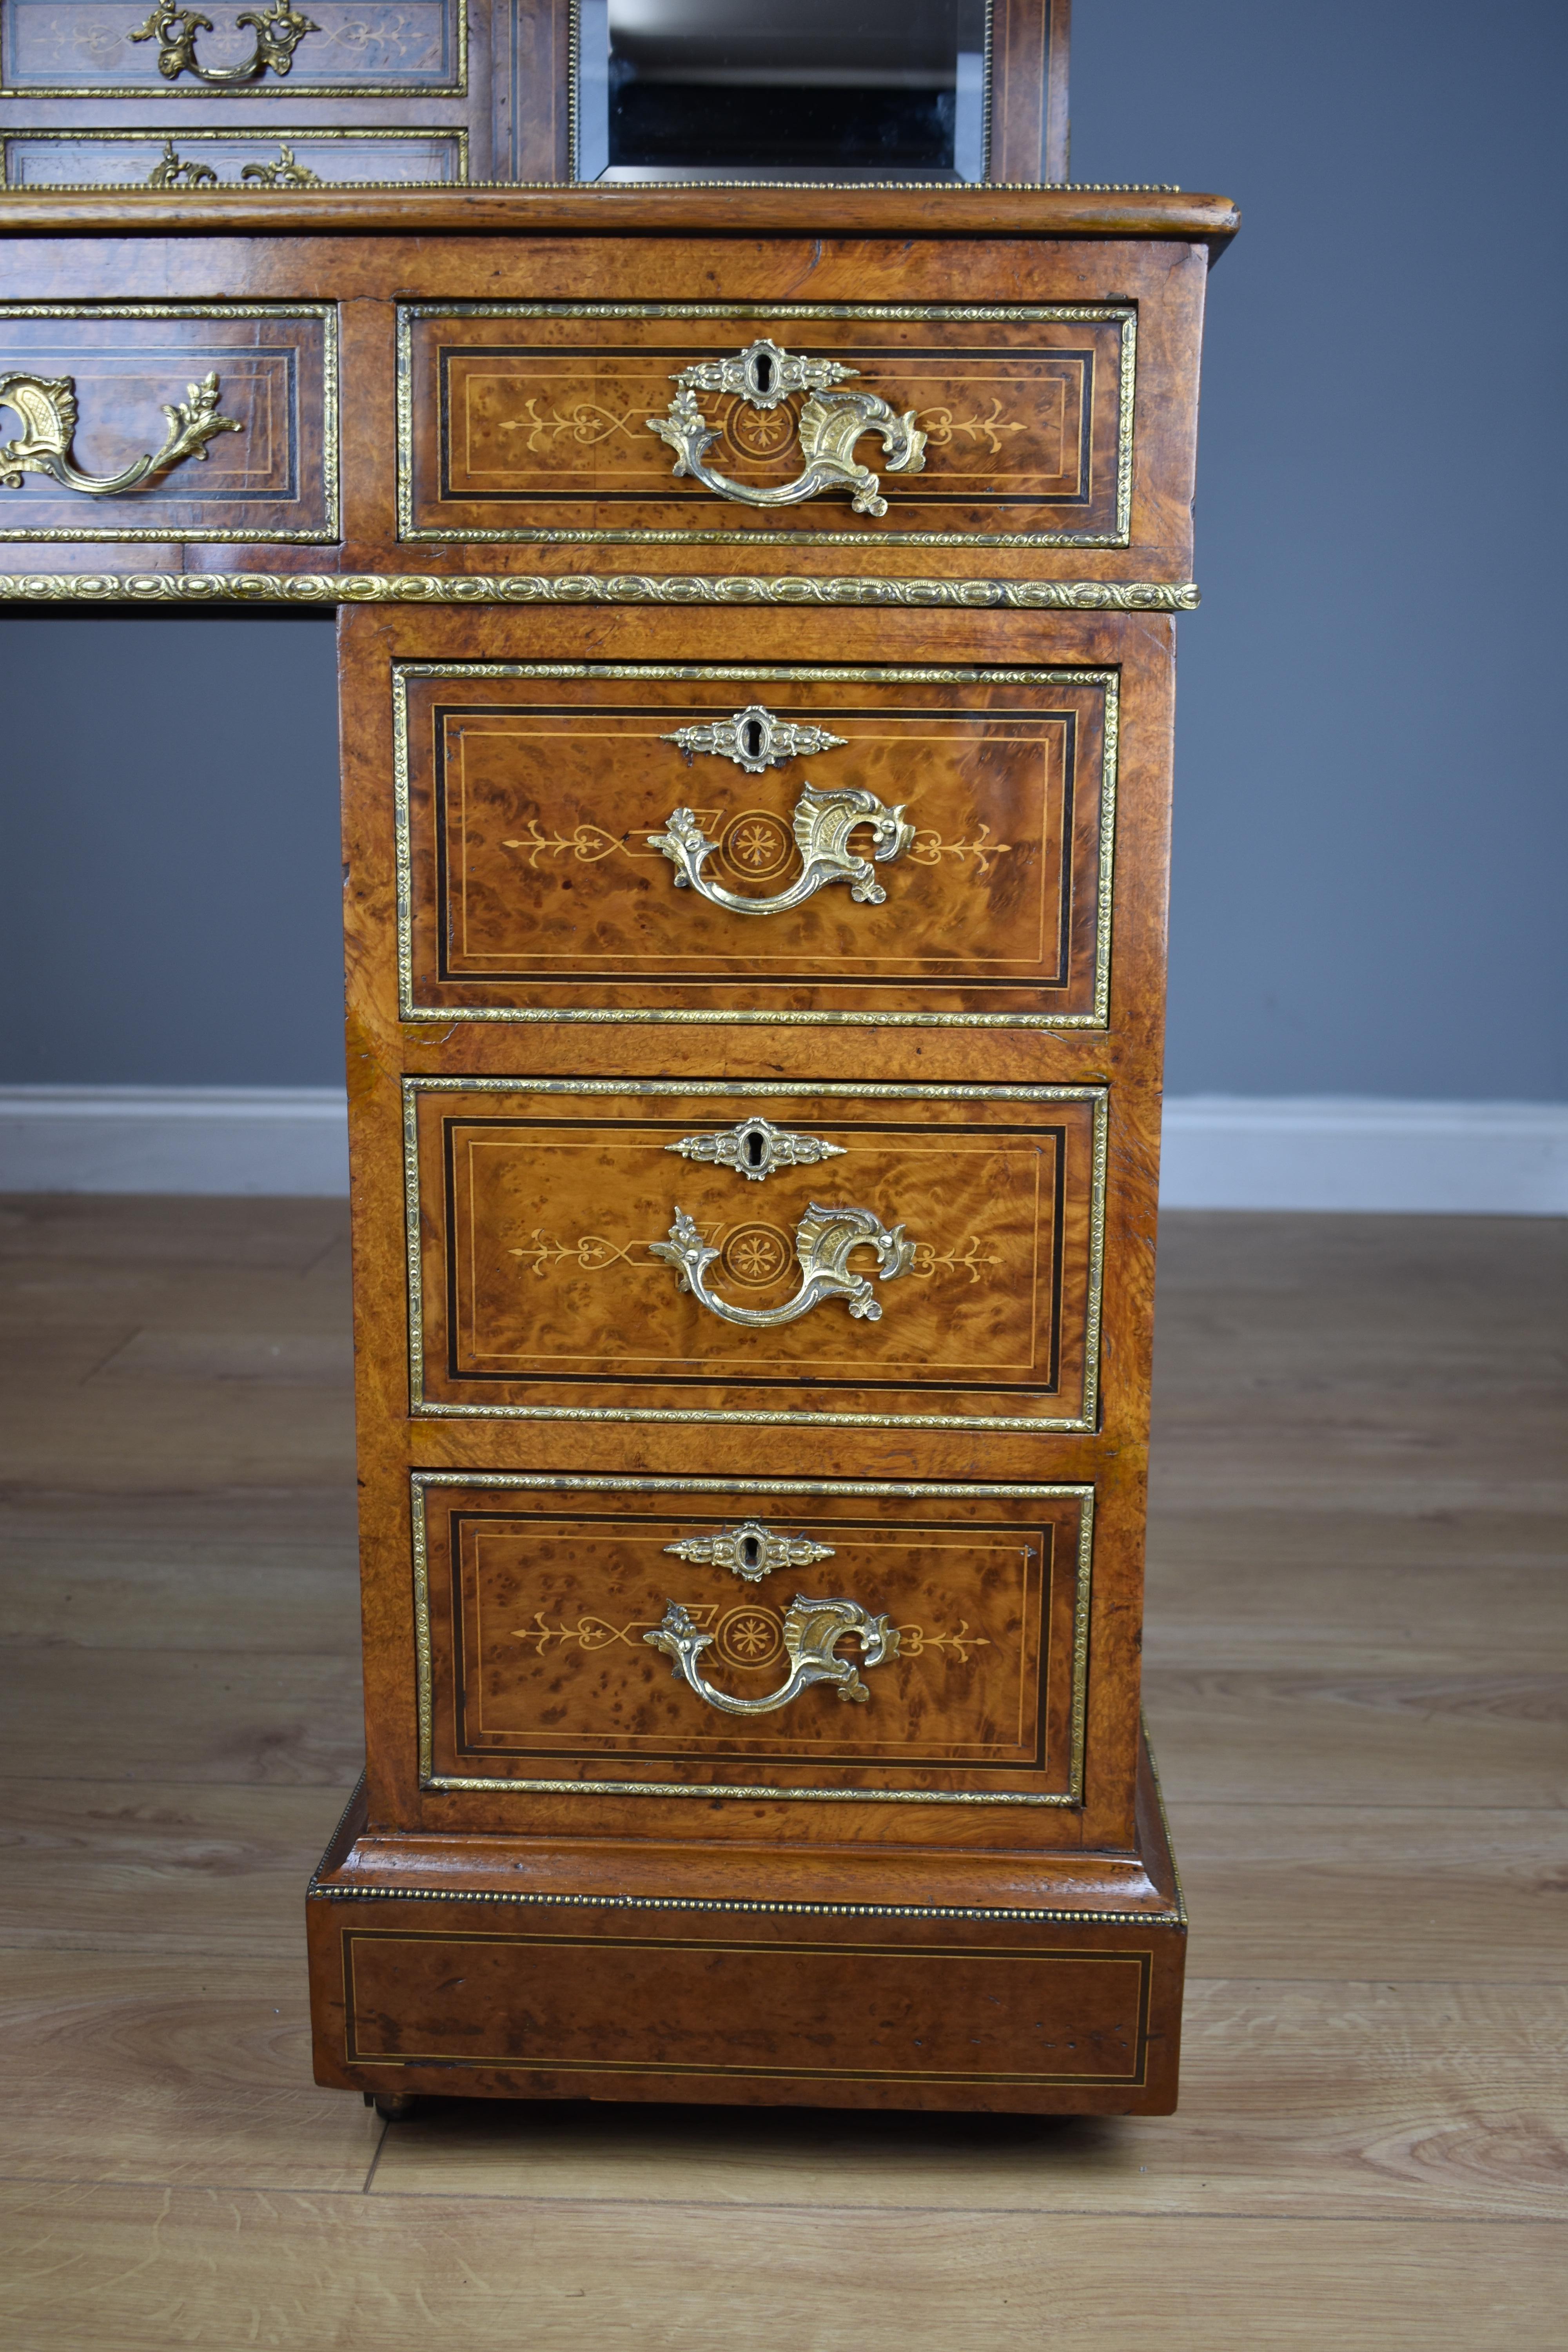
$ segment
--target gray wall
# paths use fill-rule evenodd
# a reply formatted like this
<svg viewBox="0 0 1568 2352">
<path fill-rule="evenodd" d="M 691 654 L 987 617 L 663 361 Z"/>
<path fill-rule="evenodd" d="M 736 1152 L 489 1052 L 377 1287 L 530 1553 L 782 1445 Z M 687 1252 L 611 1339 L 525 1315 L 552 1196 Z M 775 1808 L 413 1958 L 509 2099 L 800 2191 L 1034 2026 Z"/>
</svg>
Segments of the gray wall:
<svg viewBox="0 0 1568 2352">
<path fill-rule="evenodd" d="M 1237 195 L 1247 223 L 1213 282 L 1197 531 L 1203 612 L 1184 622 L 1169 1082 L 1173 1091 L 1568 1098 L 1563 879 L 1568 845 L 1553 645 L 1563 637 L 1563 182 L 1568 8 L 1552 0 L 1078 0 L 1073 70 L 1074 176 L 1174 182 Z M 139 615 L 0 620 L 8 919 L 0 929 L 7 1003 L 0 1080 L 331 1085 L 341 1077 L 331 628 L 317 618 Z"/>
</svg>

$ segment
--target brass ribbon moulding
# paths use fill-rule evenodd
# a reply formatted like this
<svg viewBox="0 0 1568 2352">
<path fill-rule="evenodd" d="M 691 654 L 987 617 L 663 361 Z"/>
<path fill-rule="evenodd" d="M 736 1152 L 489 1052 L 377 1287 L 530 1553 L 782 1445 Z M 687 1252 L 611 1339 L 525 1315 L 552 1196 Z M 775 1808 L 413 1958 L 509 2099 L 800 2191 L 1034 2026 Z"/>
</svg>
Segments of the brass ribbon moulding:
<svg viewBox="0 0 1568 2352">
<path fill-rule="evenodd" d="M 0 574 L 0 602 L 149 603 L 410 604 L 574 604 L 812 606 L 851 605 L 1043 611 L 1173 613 L 1196 611 L 1201 598 L 1195 583 L 973 580 L 829 575 L 478 574 L 247 572 L 36 572 Z"/>
<path fill-rule="evenodd" d="M 189 457 L 205 460 L 207 442 L 219 433 L 244 431 L 241 422 L 217 415 L 218 378 L 215 372 L 188 385 L 186 401 L 163 404 L 169 426 L 163 447 L 136 460 L 112 478 L 86 475 L 74 465 L 69 452 L 79 415 L 73 377 L 48 378 L 14 371 L 0 376 L 0 404 L 16 411 L 28 429 L 23 436 L 0 446 L 0 486 L 19 489 L 25 473 L 47 475 L 70 490 L 96 498 L 128 495 Z"/>
<path fill-rule="evenodd" d="M 832 1683 L 841 1702 L 865 1703 L 870 1696 L 854 1663 L 836 1655 L 836 1643 L 847 1636 L 859 1643 L 862 1664 L 868 1669 L 899 1654 L 899 1634 L 885 1615 L 871 1616 L 855 1601 L 841 1598 L 816 1600 L 798 1594 L 783 1618 L 783 1642 L 791 1666 L 785 1681 L 769 1695 L 750 1699 L 731 1695 L 705 1681 L 697 1661 L 717 1637 L 697 1629 L 684 1605 L 671 1600 L 660 1626 L 644 1634 L 644 1640 L 673 1659 L 675 1674 L 710 1706 L 731 1715 L 755 1716 L 777 1710 L 816 1683 Z"/>
</svg>

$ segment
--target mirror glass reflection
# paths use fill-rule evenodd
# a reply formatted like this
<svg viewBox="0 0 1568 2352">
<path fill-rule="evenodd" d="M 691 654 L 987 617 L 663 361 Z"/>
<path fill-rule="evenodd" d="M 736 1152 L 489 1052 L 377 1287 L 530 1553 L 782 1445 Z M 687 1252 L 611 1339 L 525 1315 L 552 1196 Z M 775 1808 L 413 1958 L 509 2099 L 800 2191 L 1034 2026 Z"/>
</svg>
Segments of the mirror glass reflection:
<svg viewBox="0 0 1568 2352">
<path fill-rule="evenodd" d="M 578 179 L 799 178 L 980 180 L 985 174 L 986 0 L 579 0 L 575 174 Z"/>
</svg>

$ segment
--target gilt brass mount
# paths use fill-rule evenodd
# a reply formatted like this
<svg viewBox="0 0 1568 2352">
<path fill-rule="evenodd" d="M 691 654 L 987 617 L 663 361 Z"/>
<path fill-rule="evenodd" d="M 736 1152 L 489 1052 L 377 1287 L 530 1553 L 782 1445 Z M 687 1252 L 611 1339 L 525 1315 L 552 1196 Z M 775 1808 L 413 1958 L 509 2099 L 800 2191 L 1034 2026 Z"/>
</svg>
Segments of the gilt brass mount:
<svg viewBox="0 0 1568 2352">
<path fill-rule="evenodd" d="M 899 1654 L 899 1633 L 885 1615 L 871 1616 L 855 1601 L 841 1598 L 816 1600 L 798 1594 L 784 1615 L 783 1635 L 791 1670 L 784 1683 L 765 1696 L 749 1699 L 726 1693 L 705 1681 L 697 1662 L 716 1637 L 697 1630 L 685 1606 L 671 1600 L 660 1626 L 644 1634 L 644 1640 L 673 1659 L 675 1675 L 685 1680 L 698 1696 L 724 1713 L 756 1716 L 780 1708 L 814 1683 L 832 1683 L 841 1702 L 866 1703 L 869 1695 L 853 1662 L 836 1656 L 836 1644 L 847 1635 L 858 1641 L 862 1664 L 868 1669 Z"/>
<path fill-rule="evenodd" d="M 844 1156 L 846 1147 L 776 1128 L 759 1114 L 739 1123 L 735 1128 L 704 1135 L 687 1137 L 665 1148 L 689 1160 L 731 1169 L 751 1181 L 763 1181 L 777 1168 L 816 1164 L 830 1157 Z"/>
<path fill-rule="evenodd" d="M 242 166 L 239 182 L 269 187 L 295 188 L 324 185 L 319 174 L 297 162 L 290 147 L 280 142 L 277 163 L 252 163 Z M 220 184 L 218 173 L 207 164 L 181 158 L 173 141 L 166 141 L 162 157 L 143 184 L 152 188 L 216 186 Z"/>
<path fill-rule="evenodd" d="M 899 415 L 876 394 L 837 388 L 859 372 L 834 362 L 793 356 L 764 337 L 731 359 L 692 363 L 671 376 L 677 387 L 666 417 L 647 419 L 648 428 L 675 450 L 674 475 L 688 475 L 725 499 L 762 508 L 791 507 L 828 489 L 849 489 L 854 511 L 880 518 L 888 511 L 879 476 L 855 459 L 854 446 L 864 434 L 876 433 L 882 442 L 889 473 L 923 471 L 927 436 L 916 426 L 914 410 Z M 744 484 L 710 468 L 706 455 L 721 432 L 709 424 L 698 401 L 700 390 L 738 397 L 760 411 L 773 410 L 794 393 L 807 394 L 795 423 L 804 468 L 791 483 L 774 488 Z"/>
<path fill-rule="evenodd" d="M 171 0 L 158 0 L 144 25 L 128 36 L 132 42 L 159 41 L 158 69 L 163 79 L 173 82 L 187 71 L 203 83 L 219 88 L 244 85 L 264 78 L 268 70 L 282 79 L 290 73 L 295 49 L 306 36 L 321 28 L 291 5 L 291 0 L 274 0 L 264 14 L 249 9 L 236 17 L 237 26 L 253 28 L 256 36 L 251 57 L 226 67 L 211 68 L 201 66 L 195 52 L 199 34 L 215 30 L 214 22 L 193 9 L 181 9 Z"/>
<path fill-rule="evenodd" d="M 834 1549 L 807 1538 L 778 1534 L 760 1521 L 749 1520 L 712 1537 L 685 1539 L 663 1547 L 666 1552 L 691 1564 L 725 1568 L 743 1580 L 757 1583 L 782 1569 L 800 1569 L 834 1557 Z"/>
<path fill-rule="evenodd" d="M 802 859 L 802 871 L 784 891 L 770 897 L 747 897 L 708 878 L 702 868 L 719 845 L 705 835 L 689 807 L 677 807 L 667 820 L 667 830 L 649 835 L 650 845 L 662 851 L 674 866 L 676 887 L 691 887 L 711 903 L 741 915 L 763 916 L 786 912 L 801 905 L 831 882 L 848 882 L 851 898 L 860 903 L 881 904 L 888 895 L 872 873 L 872 862 L 848 849 L 854 829 L 864 824 L 872 829 L 872 860 L 889 863 L 902 857 L 915 841 L 916 828 L 905 819 L 903 805 L 889 808 L 870 791 L 857 787 L 823 792 L 806 782 L 792 813 L 792 831 Z"/>
<path fill-rule="evenodd" d="M 704 1243 L 700 1229 L 685 1211 L 677 1207 L 668 1241 L 647 1244 L 650 1254 L 670 1265 L 679 1275 L 679 1286 L 725 1322 L 749 1328 L 775 1328 L 795 1320 L 824 1300 L 843 1297 L 853 1318 L 875 1321 L 881 1318 L 882 1307 L 873 1295 L 869 1277 L 848 1271 L 848 1256 L 860 1245 L 875 1249 L 879 1282 L 909 1273 L 918 1246 L 907 1239 L 901 1223 L 888 1229 L 871 1211 L 855 1206 L 826 1206 L 813 1202 L 796 1225 L 795 1253 L 802 1277 L 799 1290 L 783 1306 L 766 1308 L 737 1307 L 707 1287 L 707 1271 L 722 1253 Z"/>
<path fill-rule="evenodd" d="M 689 761 L 697 752 L 727 757 L 749 774 L 759 774 L 796 756 L 816 755 L 844 745 L 847 740 L 816 726 L 782 720 L 763 707 L 754 703 L 728 719 L 684 728 L 666 735 L 662 740 L 675 743 Z"/>
<path fill-rule="evenodd" d="M 218 380 L 216 372 L 187 386 L 186 401 L 163 404 L 169 426 L 163 445 L 111 477 L 95 477 L 80 472 L 71 460 L 70 446 L 79 416 L 73 377 L 52 379 L 13 371 L 0 375 L 0 404 L 13 408 L 28 428 L 24 436 L 0 446 L 0 487 L 20 488 L 25 473 L 47 474 L 68 488 L 95 498 L 130 494 L 188 457 L 206 459 L 206 443 L 218 433 L 244 431 L 241 422 L 217 415 Z"/>
</svg>

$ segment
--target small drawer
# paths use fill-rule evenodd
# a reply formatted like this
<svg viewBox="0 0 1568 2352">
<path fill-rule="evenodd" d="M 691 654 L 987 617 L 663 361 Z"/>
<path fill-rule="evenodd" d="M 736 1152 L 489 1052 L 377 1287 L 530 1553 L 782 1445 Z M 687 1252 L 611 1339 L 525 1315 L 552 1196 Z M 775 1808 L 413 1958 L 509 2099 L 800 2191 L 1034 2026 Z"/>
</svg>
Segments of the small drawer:
<svg viewBox="0 0 1568 2352">
<path fill-rule="evenodd" d="M 1095 1423 L 1107 1096 L 1097 1087 L 729 1086 L 720 1082 L 424 1077 L 405 1080 L 414 1411 L 421 1414 L 566 1419 L 1071 1430 Z"/>
<path fill-rule="evenodd" d="M 331 542 L 338 539 L 336 311 L 328 304 L 0 304 L 0 400 L 23 430 L 0 448 L 0 539 L 15 541 Z"/>
<path fill-rule="evenodd" d="M 445 664 L 394 669 L 403 1018 L 413 1020 L 581 1020 L 672 1011 L 683 1021 L 1006 1023 L 1042 1027 L 1104 1024 L 1108 1012 L 1119 683 L 1114 670 L 691 667 Z"/>
<path fill-rule="evenodd" d="M 1123 547 L 1131 542 L 1135 312 L 1133 306 L 447 303 L 408 304 L 400 310 L 400 537 L 414 541 L 551 541 L 720 547 L 761 540 L 795 547 Z"/>
<path fill-rule="evenodd" d="M 163 124 L 158 129 L 8 131 L 3 139 L 5 184 L 9 187 L 143 186 L 196 190 L 220 185 L 289 188 L 347 182 L 421 184 L 465 182 L 468 179 L 467 131 L 282 127 L 268 122 L 223 130 Z"/>
<path fill-rule="evenodd" d="M 1087 1486 L 951 1487 L 416 1473 L 413 1506 L 423 1781 L 431 1788 L 885 1799 L 1070 1804 L 1081 1798 L 1093 1492 Z"/>
<path fill-rule="evenodd" d="M 468 83 L 466 0 L 310 0 L 309 10 L 289 0 L 272 0 L 246 13 L 238 5 L 205 15 L 171 0 L 155 0 L 149 14 L 139 0 L 0 0 L 0 48 L 5 97 L 188 100 L 210 88 L 230 105 L 258 98 L 274 101 L 285 88 L 290 103 L 319 98 L 461 94 Z"/>
</svg>

